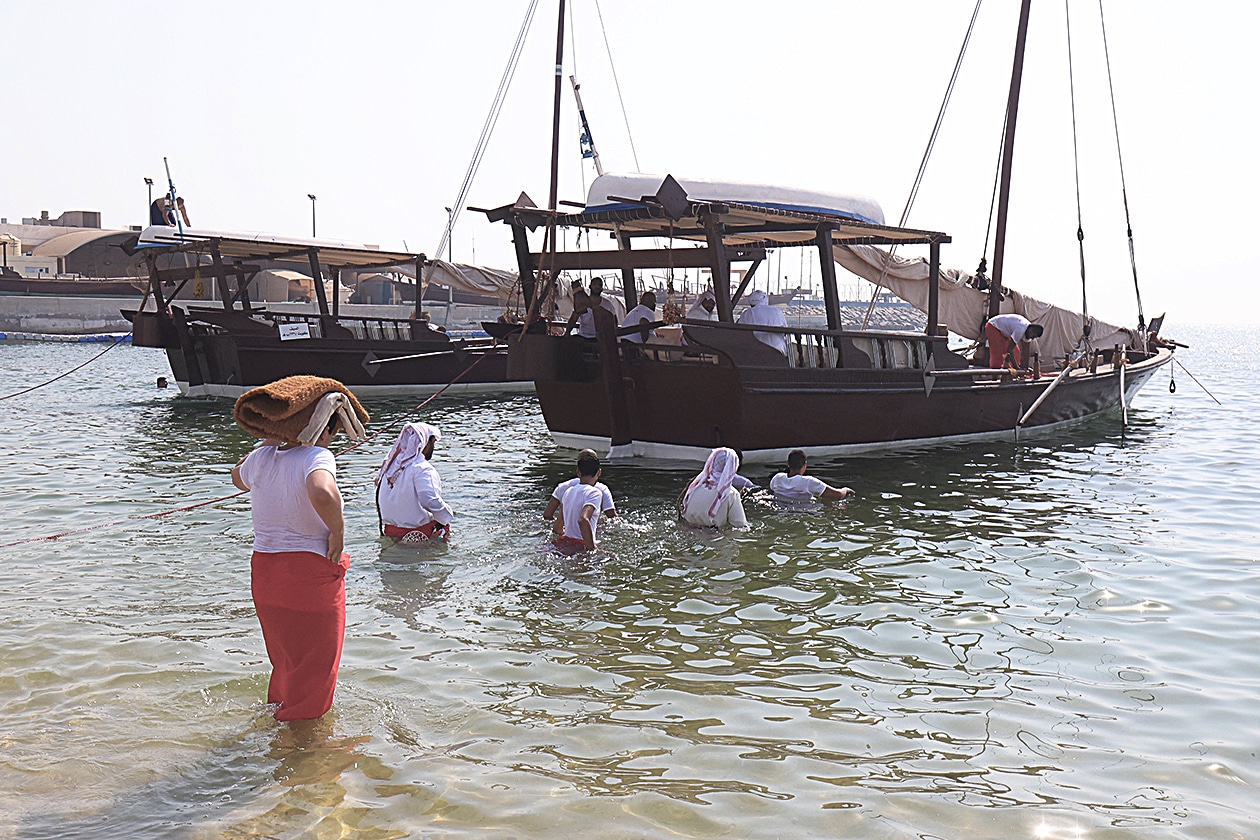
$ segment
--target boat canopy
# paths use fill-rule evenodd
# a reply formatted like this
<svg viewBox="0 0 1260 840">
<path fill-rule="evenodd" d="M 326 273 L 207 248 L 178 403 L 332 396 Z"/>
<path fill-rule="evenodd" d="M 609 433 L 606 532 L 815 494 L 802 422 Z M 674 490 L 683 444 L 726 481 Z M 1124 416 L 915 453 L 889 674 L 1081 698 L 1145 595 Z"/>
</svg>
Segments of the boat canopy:
<svg viewBox="0 0 1260 840">
<path fill-rule="evenodd" d="M 759 184 L 682 178 L 677 181 L 691 200 L 706 202 L 727 202 L 763 208 L 829 215 L 872 224 L 884 224 L 882 207 L 872 197 L 806 190 Z M 597 213 L 628 208 L 635 205 L 623 199 L 656 194 L 665 179 L 662 175 L 605 173 L 596 178 L 589 188 L 585 213 Z"/>
<path fill-rule="evenodd" d="M 315 251 L 321 264 L 341 268 L 385 268 L 422 262 L 425 258 L 423 254 L 387 251 L 361 244 L 332 240 L 281 237 L 259 233 L 220 231 L 162 226 L 150 226 L 139 234 L 136 249 L 156 248 L 171 251 L 203 251 L 212 246 L 216 246 L 221 257 L 230 259 L 305 260 Z"/>
<path fill-rule="evenodd" d="M 672 176 L 604 174 L 591 185 L 585 210 L 571 214 L 559 213 L 555 222 L 562 227 L 581 227 L 614 230 L 621 236 L 648 236 L 707 241 L 706 221 L 713 213 L 721 216 L 722 242 L 728 246 L 792 246 L 813 242 L 820 227 L 830 228 L 837 244 L 851 243 L 884 244 L 941 243 L 951 241 L 945 233 L 884 226 L 882 210 L 874 200 L 862 197 L 750 184 L 727 183 L 712 181 L 680 181 Z M 523 194 L 515 205 L 487 212 L 492 221 L 518 215 L 531 226 L 544 224 L 548 215 Z"/>
</svg>

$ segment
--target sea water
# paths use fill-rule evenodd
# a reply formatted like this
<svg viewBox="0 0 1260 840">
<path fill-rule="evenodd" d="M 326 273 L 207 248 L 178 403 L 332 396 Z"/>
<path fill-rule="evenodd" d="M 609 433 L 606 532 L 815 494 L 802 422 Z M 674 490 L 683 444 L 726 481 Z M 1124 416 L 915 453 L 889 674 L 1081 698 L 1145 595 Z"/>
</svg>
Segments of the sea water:
<svg viewBox="0 0 1260 840">
<path fill-rule="evenodd" d="M 438 397 L 413 416 L 414 401 L 370 402 L 374 428 L 412 416 L 442 428 L 436 463 L 457 516 L 450 544 L 400 549 L 379 542 L 371 478 L 393 439 L 392 431 L 338 458 L 351 556 L 345 649 L 333 711 L 315 724 L 276 724 L 263 704 L 269 668 L 249 594 L 250 522 L 247 496 L 184 509 L 232 494 L 229 469 L 254 443 L 232 423 L 230 401 L 191 401 L 153 384 L 169 372 L 162 352 L 121 345 L 74 375 L 0 405 L 0 545 L 84 529 L 57 539 L 0 547 L 0 838 L 502 837 L 1246 838 L 1260 836 L 1260 465 L 1257 328 L 1199 327 L 1168 331 L 1192 346 L 1176 356 L 1224 405 L 1217 406 L 1179 366 L 1156 375 L 1131 408 L 1127 429 L 1116 412 L 1044 437 L 811 462 L 814 475 L 858 490 L 851 502 L 781 511 L 762 490 L 745 502 L 750 529 L 726 534 L 679 525 L 672 503 L 696 465 L 612 462 L 603 473 L 621 516 L 600 526 L 601 554 L 567 560 L 547 553 L 541 511 L 553 486 L 573 473 L 574 453 L 554 448 L 531 396 Z M 0 397 L 52 378 L 100 352 L 101 345 L 0 345 Z M 764 487 L 771 471 L 752 466 L 744 472 Z"/>
</svg>

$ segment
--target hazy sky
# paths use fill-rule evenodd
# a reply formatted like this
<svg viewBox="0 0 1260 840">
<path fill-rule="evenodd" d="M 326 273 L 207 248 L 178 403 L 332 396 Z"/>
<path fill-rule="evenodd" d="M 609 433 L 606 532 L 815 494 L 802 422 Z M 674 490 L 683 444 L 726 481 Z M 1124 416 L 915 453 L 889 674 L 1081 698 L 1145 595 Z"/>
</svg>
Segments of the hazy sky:
<svg viewBox="0 0 1260 840">
<path fill-rule="evenodd" d="M 165 187 L 164 155 L 196 227 L 309 236 L 314 192 L 319 236 L 434 253 L 528 5 L 528 0 L 436 2 L 47 2 L 0 0 L 4 34 L 0 71 L 7 95 L 0 138 L 0 215 L 14 222 L 42 211 L 99 210 L 106 228 L 145 222 L 148 176 Z M 974 6 L 972 0 L 862 2 L 699 0 L 572 0 L 564 74 L 576 71 L 605 169 L 778 184 L 874 196 L 891 222 L 899 217 Z M 1260 225 L 1254 107 L 1260 64 L 1252 39 L 1260 24 L 1256 4 L 1108 1 L 1104 7 L 1142 296 L 1148 318 L 1168 309 L 1170 322 L 1258 322 L 1257 271 L 1248 246 Z M 1081 300 L 1064 2 L 1035 2 L 1016 153 L 1006 282 L 1024 291 L 1075 308 Z M 909 226 L 949 232 L 942 262 L 973 270 L 982 253 L 1018 7 L 1014 0 L 987 0 Z M 1136 315 L 1097 1 L 1070 0 L 1090 314 L 1131 325 Z M 526 190 L 539 205 L 547 201 L 556 3 L 542 0 L 514 84 L 466 206 L 498 207 Z M 514 268 L 509 231 L 465 210 L 452 240 L 455 261 Z M 581 201 L 594 172 L 579 160 L 574 99 L 565 82 L 560 198 Z M 610 48 L 624 100 L 625 116 L 608 66 Z"/>
</svg>

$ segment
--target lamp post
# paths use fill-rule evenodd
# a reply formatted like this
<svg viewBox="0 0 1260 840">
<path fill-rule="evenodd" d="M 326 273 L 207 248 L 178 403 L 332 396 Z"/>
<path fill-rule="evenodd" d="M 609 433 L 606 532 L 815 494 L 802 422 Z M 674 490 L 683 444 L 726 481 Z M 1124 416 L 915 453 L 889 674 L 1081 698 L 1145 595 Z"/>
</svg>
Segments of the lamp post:
<svg viewBox="0 0 1260 840">
<path fill-rule="evenodd" d="M 448 229 L 447 233 L 448 241 L 448 262 L 453 262 L 453 211 L 451 207 L 446 207 L 444 208 L 448 215 Z"/>
<path fill-rule="evenodd" d="M 312 220 L 312 238 L 316 238 L 316 210 L 315 206 L 316 198 L 315 194 L 307 194 L 311 202 Z"/>
<path fill-rule="evenodd" d="M 151 207 L 153 199 L 152 198 L 152 188 L 154 183 L 153 179 L 148 177 L 144 177 L 144 181 L 148 188 L 148 206 Z"/>
</svg>

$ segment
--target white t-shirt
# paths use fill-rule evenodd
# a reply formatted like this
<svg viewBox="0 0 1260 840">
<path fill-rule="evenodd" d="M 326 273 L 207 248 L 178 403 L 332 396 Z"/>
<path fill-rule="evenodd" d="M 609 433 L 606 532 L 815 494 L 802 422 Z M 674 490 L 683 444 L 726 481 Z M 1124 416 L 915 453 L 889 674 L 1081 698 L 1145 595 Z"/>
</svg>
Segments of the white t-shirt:
<svg viewBox="0 0 1260 840">
<path fill-rule="evenodd" d="M 604 513 L 614 510 L 614 504 L 612 496 L 609 490 L 605 484 L 601 482 L 597 482 L 593 486 L 601 492 L 602 506 L 599 506 L 599 510 Z M 576 476 L 559 484 L 551 496 L 563 505 L 564 493 L 572 487 L 581 483 L 580 478 Z"/>
<path fill-rule="evenodd" d="M 682 519 L 691 524 L 701 526 L 728 526 L 744 528 L 748 525 L 739 492 L 733 484 L 725 496 L 718 504 L 711 515 L 709 511 L 712 506 L 717 492 L 717 488 L 710 488 L 700 485 L 693 490 L 681 513 Z"/>
<path fill-rule="evenodd" d="M 565 491 L 561 501 L 564 524 L 564 536 L 579 540 L 583 539 L 580 523 L 581 514 L 587 504 L 595 507 L 591 522 L 592 538 L 594 538 L 604 496 L 596 486 L 582 484 L 580 481 Z"/>
<path fill-rule="evenodd" d="M 381 480 L 378 497 L 381 517 L 385 523 L 402 528 L 418 528 L 434 520 L 446 526 L 453 520 L 453 511 L 441 496 L 441 480 L 435 468 L 426 460 L 418 459 L 405 468 L 390 487 L 388 480 Z"/>
<path fill-rule="evenodd" d="M 1029 320 L 1018 314 L 1010 313 L 996 316 L 989 319 L 988 323 L 992 324 L 1000 333 L 1016 342 L 1022 341 L 1027 328 L 1030 324 Z"/>
<path fill-rule="evenodd" d="M 732 480 L 732 487 L 738 490 L 742 490 L 754 488 L 757 486 L 754 482 L 736 473 Z"/>
<path fill-rule="evenodd" d="M 770 487 L 777 499 L 793 502 L 809 501 L 819 496 L 826 490 L 827 486 L 825 482 L 813 476 L 807 475 L 798 475 L 790 476 L 785 472 L 776 474 L 771 480 Z"/>
<path fill-rule="evenodd" d="M 594 307 L 588 307 L 588 309 L 581 313 L 578 320 L 578 334 L 585 338 L 597 338 L 597 333 L 594 321 Z M 610 298 L 601 296 L 599 306 L 611 312 L 614 317 L 614 321 L 619 323 L 619 312 L 617 307 Z"/>
<path fill-rule="evenodd" d="M 651 322 L 658 320 L 655 311 L 640 303 L 629 311 L 620 326 L 624 328 L 626 327 L 639 326 L 642 319 Z M 621 339 L 643 344 L 641 331 L 627 335 L 623 335 Z M 649 328 L 647 336 L 651 337 L 655 335 L 655 331 Z"/>
<path fill-rule="evenodd" d="M 251 511 L 255 535 L 253 549 L 258 552 L 271 553 L 305 551 L 325 555 L 328 550 L 329 528 L 318 515 L 310 501 L 306 481 L 310 473 L 322 468 L 336 478 L 335 457 L 326 447 L 302 446 L 282 450 L 275 446 L 259 446 L 249 454 L 239 468 L 239 476 L 251 493 Z"/>
</svg>

